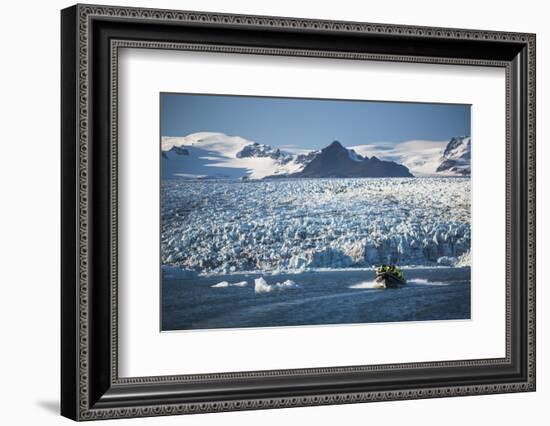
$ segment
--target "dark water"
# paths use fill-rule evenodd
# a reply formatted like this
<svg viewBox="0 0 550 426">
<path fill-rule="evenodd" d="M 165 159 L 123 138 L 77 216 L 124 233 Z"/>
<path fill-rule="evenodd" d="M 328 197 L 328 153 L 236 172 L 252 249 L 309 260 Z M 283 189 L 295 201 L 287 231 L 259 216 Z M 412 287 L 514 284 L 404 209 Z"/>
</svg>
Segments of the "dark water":
<svg viewBox="0 0 550 426">
<path fill-rule="evenodd" d="M 162 290 L 162 331 L 175 330 L 308 325 L 365 323 L 465 319 L 470 319 L 470 268 L 432 268 L 406 271 L 407 285 L 398 289 L 371 289 L 375 274 L 371 271 L 347 271 L 313 272 L 290 275 L 263 276 L 269 285 L 289 279 L 293 280 L 299 287 L 259 294 L 254 292 L 254 278 L 259 278 L 260 274 L 201 277 L 190 279 L 163 279 Z M 244 287 L 211 288 L 211 286 L 222 281 L 233 283 L 246 280 L 248 284 Z"/>
</svg>

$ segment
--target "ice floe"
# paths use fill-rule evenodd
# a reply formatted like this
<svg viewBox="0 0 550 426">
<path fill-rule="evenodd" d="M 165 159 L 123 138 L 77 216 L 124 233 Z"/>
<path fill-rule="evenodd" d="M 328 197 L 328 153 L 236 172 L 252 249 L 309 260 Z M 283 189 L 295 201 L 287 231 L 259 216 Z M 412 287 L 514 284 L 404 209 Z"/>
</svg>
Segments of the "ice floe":
<svg viewBox="0 0 550 426">
<path fill-rule="evenodd" d="M 271 285 L 267 283 L 263 277 L 260 277 L 254 280 L 255 284 L 254 290 L 256 294 L 266 293 L 270 293 L 274 291 L 281 291 L 287 289 L 293 288 L 297 288 L 298 286 L 294 281 L 290 280 L 286 280 L 281 283 L 277 282 L 277 283 Z"/>
<path fill-rule="evenodd" d="M 246 281 L 240 281 L 235 283 L 231 283 L 227 281 L 222 281 L 218 283 L 211 286 L 213 288 L 218 288 L 237 287 L 243 287 L 247 286 L 248 282 Z"/>
</svg>

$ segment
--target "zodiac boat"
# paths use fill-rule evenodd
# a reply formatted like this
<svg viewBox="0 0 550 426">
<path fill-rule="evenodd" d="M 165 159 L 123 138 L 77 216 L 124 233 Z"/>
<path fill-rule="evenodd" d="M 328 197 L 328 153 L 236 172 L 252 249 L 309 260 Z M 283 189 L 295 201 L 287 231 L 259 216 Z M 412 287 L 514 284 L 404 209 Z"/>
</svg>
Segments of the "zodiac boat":
<svg viewBox="0 0 550 426">
<path fill-rule="evenodd" d="M 406 283 L 404 276 L 400 269 L 394 266 L 387 265 L 383 265 L 376 268 L 376 282 L 380 288 L 398 288 L 404 286 Z"/>
</svg>

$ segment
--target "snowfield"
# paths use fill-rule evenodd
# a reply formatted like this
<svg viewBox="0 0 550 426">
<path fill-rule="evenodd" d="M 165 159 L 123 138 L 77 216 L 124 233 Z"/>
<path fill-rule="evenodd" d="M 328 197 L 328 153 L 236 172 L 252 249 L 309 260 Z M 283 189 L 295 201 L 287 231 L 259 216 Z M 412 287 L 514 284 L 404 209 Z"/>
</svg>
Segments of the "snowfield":
<svg viewBox="0 0 550 426">
<path fill-rule="evenodd" d="M 353 146 L 349 148 L 362 156 L 370 157 L 375 156 L 381 159 L 395 161 L 406 166 L 415 177 L 442 176 L 453 176 L 470 175 L 470 164 L 471 138 L 467 136 L 462 136 L 443 141 L 430 141 L 416 140 L 406 141 L 396 144 L 381 143 Z"/>
<path fill-rule="evenodd" d="M 292 149 L 276 148 L 237 136 L 229 136 L 223 133 L 211 132 L 199 132 L 184 136 L 161 136 L 162 158 L 162 174 L 164 179 L 175 178 L 198 179 L 212 178 L 217 179 L 262 179 L 268 177 L 282 177 L 302 172 L 323 150 Z M 354 146 L 346 148 L 350 159 L 360 163 L 375 156 L 379 160 L 396 162 L 407 167 L 415 177 L 437 177 L 470 175 L 470 165 L 471 137 L 461 136 L 445 141 L 433 141 L 413 140 L 396 143 L 378 143 Z M 406 174 L 398 174 L 393 173 L 385 176 L 406 176 Z M 345 176 L 340 173 L 330 176 Z"/>
<path fill-rule="evenodd" d="M 261 179 L 268 176 L 285 175 L 299 172 L 311 157 L 310 153 L 299 155 L 292 155 L 275 148 L 248 140 L 238 136 L 229 136 L 222 133 L 210 132 L 200 132 L 181 137 L 173 137 L 163 136 L 161 140 L 163 159 L 163 178 L 181 177 L 189 179 L 202 179 L 207 177 L 220 178 L 238 178 Z"/>
<path fill-rule="evenodd" d="M 249 271 L 261 271 L 267 273 L 298 272 L 323 268 L 361 268 L 383 263 L 395 263 L 402 266 L 468 266 L 470 257 L 470 178 L 436 178 L 291 179 L 255 181 L 221 180 L 196 181 L 181 179 L 162 180 L 161 193 L 161 255 L 164 268 L 174 267 L 203 274 L 228 274 Z M 264 286 L 256 284 L 259 291 Z"/>
</svg>

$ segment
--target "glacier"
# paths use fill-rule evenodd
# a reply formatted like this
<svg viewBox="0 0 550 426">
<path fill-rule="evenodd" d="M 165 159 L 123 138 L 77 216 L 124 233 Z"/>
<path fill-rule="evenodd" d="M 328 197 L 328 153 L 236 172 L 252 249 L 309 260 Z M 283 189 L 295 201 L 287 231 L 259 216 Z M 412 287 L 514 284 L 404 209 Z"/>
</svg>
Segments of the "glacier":
<svg viewBox="0 0 550 426">
<path fill-rule="evenodd" d="M 175 269 L 202 274 L 228 274 L 256 271 L 267 273 L 301 272 L 326 268 L 332 269 L 365 268 L 382 263 L 393 263 L 403 266 L 468 266 L 470 261 L 471 220 L 470 177 L 442 177 L 438 178 L 283 179 L 263 181 L 243 181 L 227 179 L 201 181 L 181 179 L 163 180 L 161 184 L 161 261 L 165 270 L 173 274 Z"/>
</svg>

